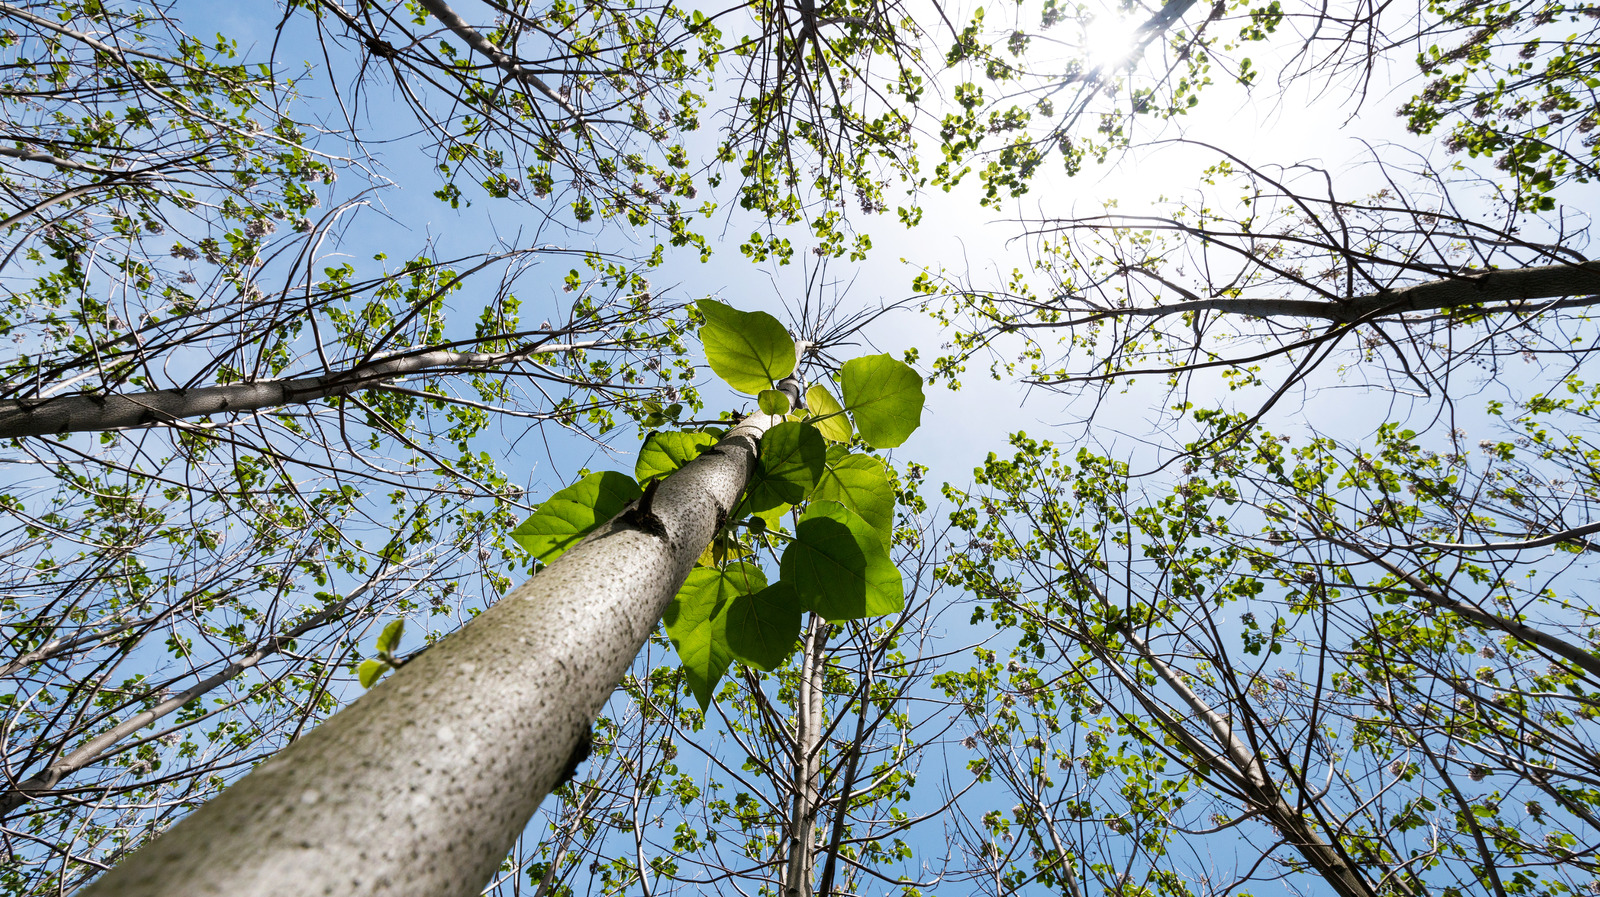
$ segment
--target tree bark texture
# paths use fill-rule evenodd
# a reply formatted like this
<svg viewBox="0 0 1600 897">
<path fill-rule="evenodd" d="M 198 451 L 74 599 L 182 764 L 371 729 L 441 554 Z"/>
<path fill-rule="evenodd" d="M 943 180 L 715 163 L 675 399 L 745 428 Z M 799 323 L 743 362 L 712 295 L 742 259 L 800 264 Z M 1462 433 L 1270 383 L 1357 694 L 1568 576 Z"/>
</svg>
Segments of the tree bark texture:
<svg viewBox="0 0 1600 897">
<path fill-rule="evenodd" d="M 631 506 L 456 633 L 420 654 L 360 699 L 244 778 L 83 891 L 85 897 L 336 895 L 355 897 L 439 897 L 475 895 L 491 877 L 563 769 L 714 533 L 738 501 L 755 467 L 758 439 L 782 418 L 755 414 L 734 428 L 717 446 L 662 481 L 647 508 Z"/>
</svg>

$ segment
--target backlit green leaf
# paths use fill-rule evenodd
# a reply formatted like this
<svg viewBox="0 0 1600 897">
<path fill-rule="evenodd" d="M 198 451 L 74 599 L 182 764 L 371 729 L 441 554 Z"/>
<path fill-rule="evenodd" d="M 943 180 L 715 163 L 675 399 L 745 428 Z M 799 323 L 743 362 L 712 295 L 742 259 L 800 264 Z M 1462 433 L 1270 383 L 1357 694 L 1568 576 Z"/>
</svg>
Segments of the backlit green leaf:
<svg viewBox="0 0 1600 897">
<path fill-rule="evenodd" d="M 641 449 L 636 463 L 635 478 L 641 485 L 652 479 L 670 474 L 698 456 L 704 449 L 716 443 L 716 438 L 709 434 L 698 432 L 657 432 L 649 435 Z"/>
<path fill-rule="evenodd" d="M 735 563 L 721 569 L 700 567 L 693 569 L 663 616 L 667 631 L 681 660 L 692 691 L 703 710 L 709 707 L 716 685 L 734 658 L 728 643 L 726 628 L 728 610 L 733 599 L 767 587 L 766 579 L 759 567 L 745 563 Z"/>
<path fill-rule="evenodd" d="M 625 474 L 614 471 L 603 471 L 588 476 L 576 483 L 555 493 L 513 531 L 512 536 L 521 547 L 535 557 L 547 563 L 551 562 L 583 537 L 614 516 L 642 494 L 639 484 Z"/>
<path fill-rule="evenodd" d="M 842 366 L 841 378 L 844 401 L 863 440 L 875 448 L 890 448 L 900 446 L 919 426 L 924 402 L 922 379 L 912 368 L 886 354 L 851 359 Z"/>
<path fill-rule="evenodd" d="M 763 670 L 774 670 L 792 653 L 801 630 L 802 609 L 799 596 L 789 583 L 781 581 L 761 590 L 735 598 L 728 608 L 725 628 L 729 648 L 735 658 Z"/>
<path fill-rule="evenodd" d="M 707 320 L 700 333 L 708 361 L 714 372 L 737 391 L 755 395 L 793 372 L 796 361 L 794 340 L 776 318 L 763 312 L 741 312 L 722 303 L 707 299 L 696 302 L 696 307 Z"/>
<path fill-rule="evenodd" d="M 769 429 L 760 440 L 757 470 L 752 477 L 743 502 L 734 516 L 738 517 L 800 502 L 813 490 L 824 469 L 827 445 L 815 428 L 807 424 L 786 421 Z"/>
<path fill-rule="evenodd" d="M 763 389 L 758 396 L 758 406 L 762 412 L 771 415 L 786 415 L 790 412 L 791 403 L 788 394 L 776 389 Z"/>
<path fill-rule="evenodd" d="M 865 454 L 851 454 L 839 459 L 830 459 L 811 498 L 818 500 L 837 500 L 863 518 L 887 543 L 893 527 L 895 500 L 895 493 L 886 469 L 879 459 Z"/>
<path fill-rule="evenodd" d="M 848 442 L 853 434 L 850 422 L 841 405 L 822 384 L 813 384 L 806 392 L 807 409 L 818 419 L 813 422 L 823 437 L 832 442 Z"/>
<path fill-rule="evenodd" d="M 885 541 L 866 521 L 838 501 L 813 501 L 797 525 L 795 537 L 783 554 L 780 564 L 782 581 L 793 584 L 804 606 L 832 622 L 894 613 L 905 607 L 902 576 L 891 560 Z"/>
<path fill-rule="evenodd" d="M 363 688 L 371 688 L 381 676 L 392 668 L 389 663 L 379 660 L 367 659 L 358 666 L 358 678 Z"/>
<path fill-rule="evenodd" d="M 392 654 L 399 644 L 403 633 L 405 623 L 403 618 L 392 621 L 382 631 L 377 640 L 376 649 L 378 654 Z"/>
</svg>

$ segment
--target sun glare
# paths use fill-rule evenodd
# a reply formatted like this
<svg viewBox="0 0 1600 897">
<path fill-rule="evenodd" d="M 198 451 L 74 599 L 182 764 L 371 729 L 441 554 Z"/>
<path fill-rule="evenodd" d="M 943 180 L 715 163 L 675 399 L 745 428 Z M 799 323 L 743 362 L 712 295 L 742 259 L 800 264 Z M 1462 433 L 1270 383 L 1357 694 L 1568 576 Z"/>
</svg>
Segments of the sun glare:
<svg viewBox="0 0 1600 897">
<path fill-rule="evenodd" d="M 1087 61 L 1092 67 L 1115 68 L 1126 63 L 1134 51 L 1139 21 L 1108 13 L 1097 17 L 1085 24 L 1083 51 Z"/>
</svg>

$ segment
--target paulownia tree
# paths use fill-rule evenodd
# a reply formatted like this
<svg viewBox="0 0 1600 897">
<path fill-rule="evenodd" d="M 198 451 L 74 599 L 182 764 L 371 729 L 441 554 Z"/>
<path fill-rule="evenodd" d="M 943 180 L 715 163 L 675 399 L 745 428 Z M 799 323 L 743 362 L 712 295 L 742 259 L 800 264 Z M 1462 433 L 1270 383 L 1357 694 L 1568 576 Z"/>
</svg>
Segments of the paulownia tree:
<svg viewBox="0 0 1600 897">
<path fill-rule="evenodd" d="M 954 185 L 976 170 L 988 205 L 1021 196 L 1056 155 L 1073 174 L 1089 159 L 1104 160 L 1127 148 L 1142 146 L 1197 112 L 1223 82 L 1252 91 L 1252 106 L 1302 102 L 1307 95 L 1331 106 L 1345 98 L 1349 118 L 1390 94 L 1391 81 L 1416 92 L 1396 110 L 1414 135 L 1448 130 L 1444 150 L 1493 160 L 1521 208 L 1551 212 L 1560 198 L 1552 192 L 1565 183 L 1588 183 L 1596 173 L 1593 61 L 1597 26 L 1592 7 L 1558 2 L 1495 4 L 1466 0 L 1402 8 L 1370 3 L 1316 4 L 1170 1 L 1150 4 L 1048 3 L 1038 9 L 1021 4 L 980 9 L 958 33 L 946 60 L 961 67 L 966 81 L 955 90 L 959 108 L 945 115 L 940 135 L 944 160 L 936 170 L 936 183 Z"/>
<path fill-rule="evenodd" d="M 342 108 L 350 115 L 392 88 L 437 145 L 442 200 L 465 202 L 475 187 L 548 217 L 564 211 L 580 223 L 599 215 L 659 226 L 670 243 L 711 251 L 697 224 L 718 207 L 699 193 L 719 187 L 735 162 L 738 204 L 777 224 L 809 223 L 823 255 L 863 257 L 871 243 L 836 206 L 853 199 L 866 214 L 884 210 L 891 181 L 915 181 L 910 121 L 924 89 L 919 26 L 902 4 L 877 2 L 765 3 L 684 7 L 670 3 L 589 3 L 584 5 L 418 0 L 401 6 L 316 0 L 292 4 L 279 29 L 292 46 L 311 39 L 358 63 L 340 65 Z M 764 226 L 741 246 L 752 257 L 789 259 L 795 248 L 780 230 Z M 708 159 L 696 158 L 693 135 L 707 118 L 718 119 L 721 135 Z"/>
<path fill-rule="evenodd" d="M 547 567 L 461 630 L 404 661 L 396 674 L 97 881 L 88 893 L 159 893 L 212 886 L 246 894 L 281 887 L 290 869 L 298 889 L 403 893 L 472 893 L 489 880 L 540 801 L 587 754 L 590 725 L 664 612 L 692 683 L 715 683 L 736 655 L 758 668 L 777 666 L 796 646 L 802 612 L 840 621 L 901 610 L 904 585 L 888 554 L 889 520 L 878 520 L 877 489 L 857 484 L 835 496 L 821 482 L 824 472 L 846 470 L 847 452 L 829 465 L 823 434 L 852 424 L 867 445 L 888 449 L 903 442 L 921 420 L 921 379 L 908 366 L 882 355 L 850 360 L 839 373 L 841 403 L 819 382 L 805 391 L 811 411 L 800 415 L 796 344 L 775 319 L 706 301 L 702 337 L 711 367 L 740 391 L 757 394 L 762 408 L 712 443 L 661 439 L 640 452 L 644 486 L 624 474 L 594 474 L 548 500 L 515 534 Z M 778 581 L 768 585 L 755 564 L 722 558 L 739 553 L 744 529 L 755 538 L 785 542 Z M 806 502 L 792 533 L 747 517 Z M 384 632 L 380 662 L 394 667 L 396 629 Z"/>
<path fill-rule="evenodd" d="M 712 888 L 752 893 L 862 893 L 945 887 L 961 870 L 951 867 L 947 851 L 927 849 L 940 841 L 952 798 L 940 796 L 951 707 L 929 692 L 929 677 L 946 654 L 929 575 L 942 541 L 923 527 L 913 478 L 899 483 L 902 508 L 893 554 L 908 583 L 906 608 L 876 621 L 810 624 L 795 655 L 773 672 L 740 665 L 731 668 L 703 714 L 682 669 L 663 654 L 672 651 L 664 634 L 652 639 L 595 728 L 594 752 L 571 785 L 558 789 L 498 880 L 498 893 L 514 893 L 517 880 L 539 893 L 684 893 Z"/>
<path fill-rule="evenodd" d="M 1430 4 L 1418 10 L 1369 5 L 1198 4 L 1161 3 L 1114 62 L 1091 63 L 1112 53 L 1075 40 L 1074 33 L 1117 11 L 1047 6 L 1036 28 L 1030 10 L 1000 27 L 975 17 L 951 55 L 984 72 L 1000 97 L 986 96 L 974 72 L 943 132 L 946 182 L 977 168 L 991 203 L 1026 192 L 1054 146 L 1066 153 L 1070 172 L 1084 153 L 1110 159 L 1118 148 L 1139 148 L 1141 157 L 1115 156 L 1142 171 L 1213 162 L 1190 194 L 1129 214 L 1112 201 L 1090 208 L 1045 204 L 1029 222 L 1031 264 L 982 273 L 932 270 L 916 284 L 934 314 L 957 331 L 939 368 L 954 381 L 974 355 L 995 352 L 995 371 L 1069 394 L 1103 395 L 1138 376 L 1171 378 L 1180 404 L 1193 373 L 1265 389 L 1269 407 L 1338 355 L 1347 374 L 1433 401 L 1456 390 L 1461 371 L 1524 352 L 1563 358 L 1600 285 L 1586 251 L 1590 223 L 1579 195 L 1560 192 L 1593 178 L 1592 12 L 1555 3 L 1500 7 L 1474 2 Z M 1197 107 L 1211 80 L 1228 78 L 1251 90 L 1251 106 L 1350 91 L 1349 117 L 1363 114 L 1374 72 L 1415 63 L 1424 77 L 1399 111 L 1418 138 L 1449 128 L 1445 140 L 1368 144 L 1369 164 L 1353 169 L 1267 158 L 1248 141 L 1215 147 L 1191 142 L 1169 125 Z M 1051 110 L 1061 97 L 1083 97 L 1065 117 Z M 1451 153 L 1466 153 L 1459 166 L 1441 163 Z"/>
<path fill-rule="evenodd" d="M 685 134 L 698 128 L 715 59 L 727 55 L 709 22 L 724 10 L 481 7 L 290 4 L 275 46 L 244 49 L 225 35 L 200 40 L 186 31 L 177 4 L 12 4 L 0 6 L 9 85 L 3 103 L 6 252 L 0 270 L 10 288 L 0 324 L 15 350 L 0 362 L 0 437 L 5 437 L 4 546 L 6 659 L 4 798 L 12 890 L 54 892 L 83 880 L 334 707 L 369 626 L 393 613 L 443 632 L 512 582 L 496 559 L 514 549 L 506 533 L 531 503 L 489 448 L 523 450 L 554 430 L 603 441 L 629 420 L 659 425 L 697 404 L 693 371 L 684 359 L 685 309 L 658 296 L 641 274 L 673 243 L 696 244 L 686 200 L 723 176 L 727 158 L 691 159 Z M 408 234 L 383 244 L 371 204 L 392 146 L 440 150 L 439 197 L 455 205 L 518 202 L 544 222 L 461 254 Z M 591 219 L 660 228 L 636 260 L 550 240 Z M 405 117 L 366 84 L 388 76 L 424 128 L 412 137 Z M 760 115 L 806 121 L 773 90 Z M 835 160 L 840 168 L 870 160 L 848 152 Z"/>
</svg>

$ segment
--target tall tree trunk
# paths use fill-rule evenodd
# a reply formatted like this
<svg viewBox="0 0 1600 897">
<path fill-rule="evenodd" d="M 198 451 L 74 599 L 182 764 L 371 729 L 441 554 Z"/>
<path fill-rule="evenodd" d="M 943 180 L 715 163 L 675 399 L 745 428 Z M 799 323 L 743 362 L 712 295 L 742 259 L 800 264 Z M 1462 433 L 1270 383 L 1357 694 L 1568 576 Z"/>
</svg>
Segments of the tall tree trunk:
<svg viewBox="0 0 1600 897">
<path fill-rule="evenodd" d="M 1378 892 L 1344 852 L 1321 836 L 1297 809 L 1285 800 L 1258 753 L 1235 732 L 1231 719 L 1207 703 L 1137 635 L 1128 631 L 1126 639 L 1210 732 L 1225 753 L 1201 755 L 1216 770 L 1232 778 L 1246 798 L 1247 809 L 1261 813 L 1341 897 L 1374 897 Z M 1179 741 L 1190 743 L 1173 730 L 1182 726 L 1166 716 L 1159 720 Z M 1403 880 L 1393 881 L 1400 893 L 1412 893 Z"/>
<path fill-rule="evenodd" d="M 815 832 L 818 809 L 818 778 L 821 734 L 824 730 L 823 711 L 825 652 L 828 624 L 818 615 L 812 613 L 803 644 L 802 668 L 798 691 L 793 772 L 793 801 L 790 819 L 788 852 L 784 880 L 784 897 L 812 897 L 817 847 Z"/>
<path fill-rule="evenodd" d="M 698 558 L 740 497 L 756 464 L 757 441 L 780 418 L 759 414 L 747 418 L 712 449 L 662 481 L 646 507 L 631 506 L 452 636 L 442 640 L 355 702 L 119 865 L 82 893 L 124 897 L 215 894 L 233 897 L 289 894 L 438 897 L 475 895 L 494 873 L 533 813 L 587 739 L 591 725 Z"/>
</svg>

